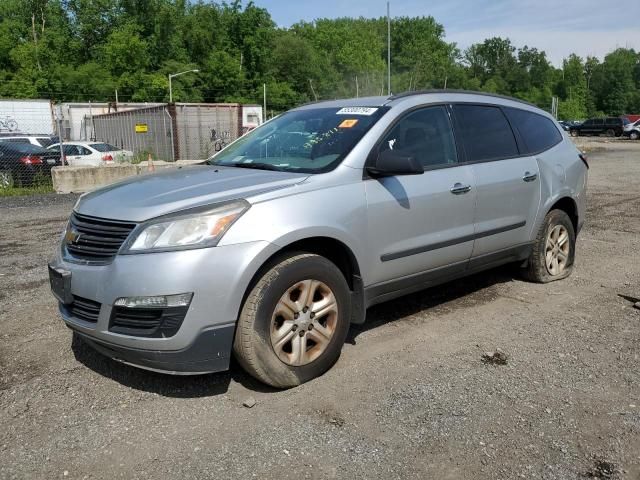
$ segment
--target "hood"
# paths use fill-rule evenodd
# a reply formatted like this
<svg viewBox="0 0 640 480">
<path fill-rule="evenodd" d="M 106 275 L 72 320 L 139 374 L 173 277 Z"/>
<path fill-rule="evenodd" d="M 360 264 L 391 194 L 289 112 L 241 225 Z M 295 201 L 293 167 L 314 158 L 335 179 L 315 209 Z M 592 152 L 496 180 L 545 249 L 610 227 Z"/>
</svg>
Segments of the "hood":
<svg viewBox="0 0 640 480">
<path fill-rule="evenodd" d="M 305 180 L 309 174 L 202 165 L 166 170 L 156 174 L 138 176 L 88 193 L 81 197 L 75 209 L 79 213 L 91 216 L 121 220 L 139 222 L 170 213 L 189 208 L 242 198 L 247 199 L 253 195 L 289 187 Z"/>
</svg>

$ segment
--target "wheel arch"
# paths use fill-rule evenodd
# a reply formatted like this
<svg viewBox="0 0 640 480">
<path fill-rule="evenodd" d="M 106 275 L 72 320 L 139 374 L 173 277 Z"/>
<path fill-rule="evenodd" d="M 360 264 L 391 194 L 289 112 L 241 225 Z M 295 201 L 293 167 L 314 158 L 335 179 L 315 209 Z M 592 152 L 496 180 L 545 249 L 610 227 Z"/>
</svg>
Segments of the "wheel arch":
<svg viewBox="0 0 640 480">
<path fill-rule="evenodd" d="M 360 264 L 353 250 L 344 242 L 334 237 L 318 235 L 292 240 L 287 243 L 277 244 L 281 247 L 269 256 L 256 271 L 249 282 L 243 295 L 241 306 L 245 303 L 247 297 L 260 278 L 284 257 L 291 253 L 298 252 L 312 253 L 325 257 L 337 266 L 344 275 L 352 295 L 352 323 L 363 323 L 365 314 L 364 301 L 364 289 L 361 275 Z"/>
<path fill-rule="evenodd" d="M 555 201 L 547 211 L 547 213 L 555 209 L 563 210 L 570 218 L 576 234 L 577 236 L 579 225 L 579 218 L 578 207 L 576 201 L 572 198 L 568 196 L 563 196 Z"/>
</svg>

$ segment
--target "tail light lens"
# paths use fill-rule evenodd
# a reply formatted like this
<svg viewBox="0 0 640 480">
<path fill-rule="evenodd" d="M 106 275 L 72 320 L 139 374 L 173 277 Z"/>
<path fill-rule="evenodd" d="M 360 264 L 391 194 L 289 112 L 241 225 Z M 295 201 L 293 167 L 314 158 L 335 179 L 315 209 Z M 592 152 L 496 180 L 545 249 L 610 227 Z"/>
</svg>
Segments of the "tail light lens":
<svg viewBox="0 0 640 480">
<path fill-rule="evenodd" d="M 107 161 L 108 162 L 113 161 L 113 159 L 112 155 L 108 154 L 106 156 L 105 154 L 102 158 L 103 161 Z"/>
<path fill-rule="evenodd" d="M 581 160 L 585 165 L 588 170 L 589 168 L 588 160 L 586 154 L 580 152 L 579 157 Z"/>
<path fill-rule="evenodd" d="M 26 156 L 19 159 L 22 164 L 29 165 L 42 164 L 43 162 L 42 158 L 37 156 Z"/>
</svg>

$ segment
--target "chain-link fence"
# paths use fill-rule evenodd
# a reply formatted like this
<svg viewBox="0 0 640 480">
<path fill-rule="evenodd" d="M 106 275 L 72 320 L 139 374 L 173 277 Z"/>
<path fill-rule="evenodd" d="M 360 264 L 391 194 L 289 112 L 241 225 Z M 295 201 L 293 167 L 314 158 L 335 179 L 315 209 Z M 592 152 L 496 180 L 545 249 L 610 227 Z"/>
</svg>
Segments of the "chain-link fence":
<svg viewBox="0 0 640 480">
<path fill-rule="evenodd" d="M 63 159 L 58 145 L 59 139 L 58 127 L 54 112 L 54 108 L 49 100 L 0 100 L 0 194 L 18 187 L 39 187 L 50 188 L 51 182 L 51 169 L 55 166 L 62 165 Z"/>
<path fill-rule="evenodd" d="M 196 160 L 208 158 L 245 133 L 262 123 L 262 107 L 257 105 L 180 103 L 176 104 L 151 104 L 71 103 L 56 105 L 47 100 L 0 100 L 0 189 L 51 185 L 51 169 L 55 166 L 107 166 L 122 162 L 136 163 L 147 160 L 150 155 L 155 161 Z"/>
</svg>

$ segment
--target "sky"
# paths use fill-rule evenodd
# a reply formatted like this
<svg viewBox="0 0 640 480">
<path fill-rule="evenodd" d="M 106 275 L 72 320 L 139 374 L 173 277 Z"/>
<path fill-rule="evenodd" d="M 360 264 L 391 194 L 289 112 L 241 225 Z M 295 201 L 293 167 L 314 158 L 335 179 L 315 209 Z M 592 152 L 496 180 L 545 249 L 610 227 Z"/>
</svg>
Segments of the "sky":
<svg viewBox="0 0 640 480">
<path fill-rule="evenodd" d="M 591 55 L 602 58 L 617 47 L 625 47 L 640 50 L 640 0 L 613 2 L 598 0 L 391 0 L 391 16 L 432 16 L 445 27 L 447 41 L 457 43 L 461 49 L 494 36 L 508 37 L 516 47 L 528 46 L 544 50 L 552 63 L 561 67 L 562 60 L 572 52 L 584 57 Z M 386 15 L 386 0 L 254 0 L 254 4 L 268 9 L 276 23 L 283 28 L 302 20 L 311 21 L 317 18 L 356 17 L 377 17 Z"/>
</svg>

